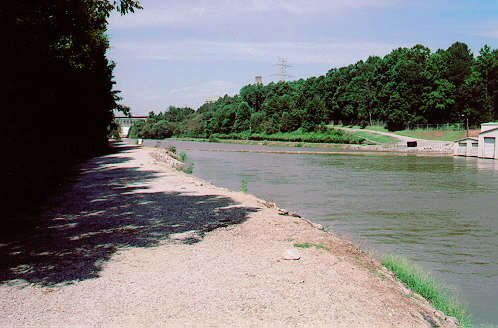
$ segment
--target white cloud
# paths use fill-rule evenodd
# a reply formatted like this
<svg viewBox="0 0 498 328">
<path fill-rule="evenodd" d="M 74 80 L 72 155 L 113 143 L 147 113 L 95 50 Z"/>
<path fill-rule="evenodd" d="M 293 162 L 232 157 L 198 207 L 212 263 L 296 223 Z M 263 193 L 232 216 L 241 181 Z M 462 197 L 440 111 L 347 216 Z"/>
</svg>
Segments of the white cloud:
<svg viewBox="0 0 498 328">
<path fill-rule="evenodd" d="M 498 39 L 498 28 L 496 28 L 491 30 L 490 30 L 487 32 L 482 35 L 488 37 L 492 38 L 497 39 Z"/>
<path fill-rule="evenodd" d="M 241 88 L 237 84 L 232 81 L 215 80 L 211 81 L 205 81 L 194 85 L 190 85 L 182 87 L 170 89 L 169 94 L 179 97 L 185 96 L 190 99 L 195 98 L 201 101 L 201 99 L 208 96 L 211 97 L 218 97 L 223 96 L 226 94 L 233 95 L 238 92 L 237 88 Z"/>
<path fill-rule="evenodd" d="M 213 1 L 197 0 L 181 2 L 159 1 L 150 1 L 141 1 L 144 9 L 124 16 L 113 14 L 110 19 L 110 26 L 115 29 L 126 28 L 190 25 L 202 25 L 206 20 L 228 19 L 263 14 L 282 13 L 298 17 L 303 16 L 326 13 L 337 14 L 344 11 L 362 8 L 381 8 L 395 5 L 401 0 L 350 0 L 346 1 L 340 0 L 276 0 L 272 1 L 262 0 L 223 0 Z"/>
<path fill-rule="evenodd" d="M 269 43 L 247 42 L 231 42 L 195 40 L 188 41 L 175 41 L 163 43 L 139 41 L 135 42 L 114 42 L 112 46 L 112 52 L 122 57 L 129 56 L 141 59 L 156 60 L 200 60 L 204 61 L 221 60 L 234 60 L 268 62 L 274 63 L 277 56 L 286 56 L 290 63 L 303 64 L 325 64 L 333 66 L 346 65 L 371 55 L 383 56 L 401 45 L 398 44 L 353 41 L 349 42 L 277 42 Z"/>
</svg>

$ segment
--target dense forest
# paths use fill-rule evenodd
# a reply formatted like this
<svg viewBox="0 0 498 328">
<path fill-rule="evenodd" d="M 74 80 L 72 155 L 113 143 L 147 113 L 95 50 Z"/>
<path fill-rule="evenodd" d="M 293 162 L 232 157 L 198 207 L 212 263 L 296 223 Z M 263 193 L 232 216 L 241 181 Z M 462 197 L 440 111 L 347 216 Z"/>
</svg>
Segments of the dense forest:
<svg viewBox="0 0 498 328">
<path fill-rule="evenodd" d="M 270 83 L 266 85 L 252 84 L 242 87 L 238 95 L 221 97 L 216 102 L 203 104 L 195 113 L 192 109 L 171 107 L 163 113 L 150 113 L 148 122 L 139 123 L 130 130 L 130 137 L 161 138 L 172 136 L 208 137 L 214 135 L 266 134 L 285 133 L 298 130 L 303 132 L 320 131 L 330 121 L 366 125 L 374 121 L 383 121 L 389 130 L 398 130 L 418 124 L 462 123 L 468 120 L 471 125 L 498 119 L 498 49 L 493 50 L 485 44 L 480 50 L 479 55 L 474 56 L 466 44 L 456 41 L 446 50 L 440 49 L 432 53 L 430 49 L 422 45 L 416 45 L 411 48 L 397 48 L 382 58 L 375 56 L 345 67 L 331 69 L 325 75 L 287 82 Z"/>
<path fill-rule="evenodd" d="M 105 57 L 109 44 L 106 36 L 107 20 L 111 12 L 117 9 L 122 15 L 141 8 L 137 0 L 16 0 L 4 2 L 0 11 L 0 21 L 4 31 L 2 53 L 4 65 L 2 72 L 2 99 L 7 100 L 2 121 L 6 127 L 5 143 L 7 158 L 2 163 L 2 170 L 6 176 L 3 180 L 3 197 L 8 209 L 16 210 L 16 204 L 22 203 L 23 207 L 44 194 L 51 184 L 56 184 L 61 172 L 80 158 L 101 152 L 107 145 L 107 135 L 113 123 L 113 110 L 123 108 L 118 105 L 118 91 L 113 90 L 113 64 Z"/>
</svg>

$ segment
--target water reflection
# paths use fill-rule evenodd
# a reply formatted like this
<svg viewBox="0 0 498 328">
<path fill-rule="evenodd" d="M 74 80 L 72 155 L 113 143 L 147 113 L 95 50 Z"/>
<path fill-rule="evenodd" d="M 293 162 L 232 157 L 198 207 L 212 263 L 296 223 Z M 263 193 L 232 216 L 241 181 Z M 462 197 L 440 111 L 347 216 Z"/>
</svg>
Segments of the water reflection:
<svg viewBox="0 0 498 328">
<path fill-rule="evenodd" d="M 249 192 L 325 224 L 332 225 L 334 232 L 363 237 L 375 248 L 381 251 L 394 251 L 429 269 L 457 288 L 469 305 L 477 323 L 489 323 L 498 324 L 498 241 L 498 161 L 473 158 L 439 156 L 395 155 L 384 155 L 365 153 L 360 156 L 349 154 L 280 154 L 232 152 L 251 149 L 268 151 L 269 147 L 174 142 L 179 151 L 188 149 L 187 156 L 195 162 L 194 174 L 223 187 L 239 190 L 242 179 L 246 180 Z M 208 151 L 213 149 L 227 150 L 223 152 Z"/>
</svg>

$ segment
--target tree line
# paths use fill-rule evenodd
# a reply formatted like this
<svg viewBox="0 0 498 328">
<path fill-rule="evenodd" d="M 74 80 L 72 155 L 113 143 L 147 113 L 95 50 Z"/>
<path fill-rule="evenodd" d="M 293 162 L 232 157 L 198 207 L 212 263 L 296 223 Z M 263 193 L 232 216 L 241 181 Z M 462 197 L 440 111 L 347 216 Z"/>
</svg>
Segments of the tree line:
<svg viewBox="0 0 498 328">
<path fill-rule="evenodd" d="M 5 2 L 0 10 L 0 23 L 4 30 L 2 53 L 4 65 L 2 72 L 2 92 L 7 103 L 3 113 L 7 132 L 4 140 L 9 160 L 3 162 L 5 200 L 8 204 L 27 203 L 37 198 L 48 185 L 53 184 L 62 171 L 77 159 L 100 152 L 107 146 L 107 136 L 113 120 L 113 110 L 122 108 L 116 103 L 121 99 L 113 88 L 114 83 L 112 73 L 115 65 L 105 57 L 109 44 L 106 34 L 107 20 L 112 10 L 125 14 L 141 8 L 139 2 L 134 0 L 16 0 Z"/>
<path fill-rule="evenodd" d="M 242 87 L 237 95 L 220 97 L 217 101 L 204 104 L 195 111 L 189 109 L 181 121 L 169 121 L 163 116 L 161 126 L 167 126 L 170 135 L 198 137 L 208 137 L 214 134 L 235 134 L 243 132 L 273 134 L 278 132 L 303 131 L 317 131 L 330 121 L 366 125 L 374 121 L 383 121 L 389 130 L 400 130 L 409 125 L 453 123 L 469 121 L 471 125 L 498 119 L 498 50 L 484 45 L 475 57 L 465 43 L 455 42 L 446 50 L 440 49 L 435 52 L 420 44 L 407 48 L 398 48 L 383 57 L 373 56 L 344 67 L 331 69 L 324 75 L 286 82 L 272 82 L 266 85 L 252 84 Z M 144 130 L 150 131 L 154 123 L 150 122 L 131 130 L 135 135 L 144 137 Z M 157 118 L 153 114 L 150 119 L 158 123 Z"/>
</svg>

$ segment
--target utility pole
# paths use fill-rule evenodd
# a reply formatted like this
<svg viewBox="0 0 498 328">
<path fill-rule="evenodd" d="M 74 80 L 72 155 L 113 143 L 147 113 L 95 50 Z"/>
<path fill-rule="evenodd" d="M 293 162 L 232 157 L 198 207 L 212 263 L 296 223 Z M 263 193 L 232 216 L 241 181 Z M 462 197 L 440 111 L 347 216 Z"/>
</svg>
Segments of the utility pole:
<svg viewBox="0 0 498 328">
<path fill-rule="evenodd" d="M 468 115 L 466 118 L 466 136 L 469 137 L 469 130 Z"/>
</svg>

